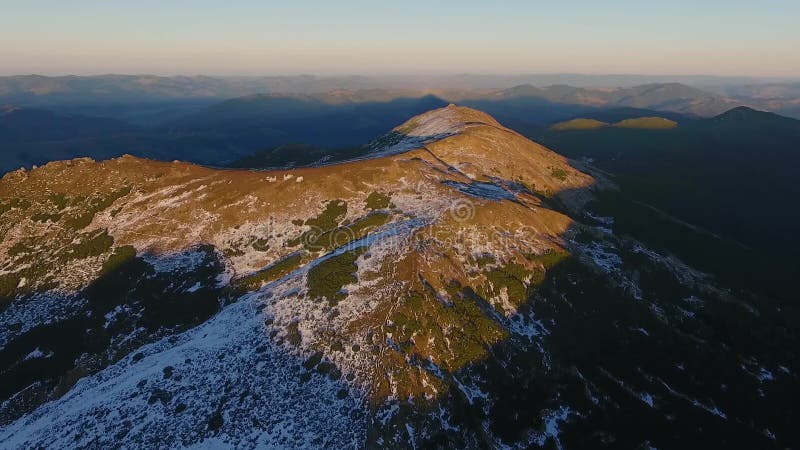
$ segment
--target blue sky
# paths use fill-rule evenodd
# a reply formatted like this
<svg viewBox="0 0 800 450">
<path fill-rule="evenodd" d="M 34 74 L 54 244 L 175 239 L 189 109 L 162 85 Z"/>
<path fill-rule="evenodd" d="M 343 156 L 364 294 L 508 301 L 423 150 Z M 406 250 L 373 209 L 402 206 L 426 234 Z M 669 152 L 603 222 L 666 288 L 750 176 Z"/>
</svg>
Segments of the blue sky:
<svg viewBox="0 0 800 450">
<path fill-rule="evenodd" d="M 0 0 L 0 74 L 38 73 L 49 74 L 134 73 L 240 75 L 313 73 L 322 74 L 561 73 L 713 74 L 721 75 L 800 76 L 800 0 L 762 0 L 758 2 L 738 0 L 662 0 L 482 1 L 296 1 L 292 2 L 180 0 L 93 1 L 83 0 Z"/>
</svg>

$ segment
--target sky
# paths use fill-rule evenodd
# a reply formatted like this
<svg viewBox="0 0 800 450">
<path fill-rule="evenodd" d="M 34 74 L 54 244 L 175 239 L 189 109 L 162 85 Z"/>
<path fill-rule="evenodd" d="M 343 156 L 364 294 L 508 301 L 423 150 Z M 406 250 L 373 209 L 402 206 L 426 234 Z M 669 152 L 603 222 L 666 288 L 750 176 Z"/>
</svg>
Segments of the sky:
<svg viewBox="0 0 800 450">
<path fill-rule="evenodd" d="M 46 75 L 124 73 L 235 75 L 347 74 L 386 75 L 567 73 L 676 75 L 691 74 L 800 77 L 800 0 L 628 0 L 532 0 L 462 1 L 427 0 L 379 1 L 157 0 L 0 0 L 0 75 L 39 73 Z"/>
</svg>

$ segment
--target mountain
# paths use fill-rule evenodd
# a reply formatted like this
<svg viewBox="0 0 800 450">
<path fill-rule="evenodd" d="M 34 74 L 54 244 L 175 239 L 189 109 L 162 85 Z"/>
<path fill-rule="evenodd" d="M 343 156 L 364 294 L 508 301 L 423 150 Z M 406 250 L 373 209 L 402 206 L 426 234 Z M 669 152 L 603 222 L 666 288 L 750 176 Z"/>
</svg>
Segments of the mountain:
<svg viewBox="0 0 800 450">
<path fill-rule="evenodd" d="M 668 83 L 664 84 L 650 84 L 611 92 L 610 101 L 616 105 L 670 111 L 701 116 L 716 114 L 736 105 L 735 102 L 698 89 L 677 83 Z"/>
<path fill-rule="evenodd" d="M 756 110 L 748 107 L 737 107 L 723 113 L 704 122 L 707 126 L 716 128 L 720 132 L 728 132 L 737 130 L 743 127 L 748 131 L 754 131 L 758 130 L 767 135 L 767 139 L 772 133 L 776 133 L 781 137 L 785 135 L 789 138 L 798 137 L 798 129 L 800 125 L 800 120 L 793 119 L 769 112 Z"/>
<path fill-rule="evenodd" d="M 678 83 L 658 83 L 624 88 L 584 88 L 562 85 L 557 85 L 541 88 L 528 85 L 519 86 L 494 93 L 488 98 L 477 98 L 476 102 L 493 102 L 502 104 L 513 99 L 544 102 L 552 104 L 582 106 L 588 111 L 600 108 L 635 108 L 665 111 L 687 115 L 708 116 L 717 114 L 740 104 L 733 100 Z M 576 115 L 582 111 L 576 110 Z M 473 102 L 469 100 L 463 103 Z"/>
<path fill-rule="evenodd" d="M 580 87 L 613 88 L 678 82 L 691 86 L 708 86 L 721 95 L 755 97 L 754 89 L 772 96 L 774 92 L 784 93 L 797 83 L 784 83 L 773 80 L 764 81 L 751 78 L 619 75 L 533 74 L 512 76 L 496 75 L 414 76 L 388 76 L 376 77 L 360 76 L 320 77 L 308 75 L 286 76 L 221 77 L 197 76 L 112 75 L 91 76 L 57 76 L 23 75 L 0 77 L 0 103 L 8 103 L 51 107 L 57 104 L 89 104 L 131 101 L 135 102 L 198 98 L 221 99 L 267 93 L 293 94 L 298 93 L 321 93 L 336 90 L 401 90 L 454 89 L 460 90 L 505 89 L 527 84 L 538 86 L 567 85 Z"/>
<path fill-rule="evenodd" d="M 800 98 L 800 82 L 773 82 L 761 83 L 741 84 L 725 85 L 720 91 L 726 95 L 738 98 L 742 98 L 766 100 L 784 100 Z"/>
<path fill-rule="evenodd" d="M 82 77 L 75 76 L 51 77 L 29 75 L 23 76 L 0 77 L 0 102 L 76 114 L 113 117 L 142 125 L 152 125 L 196 112 L 199 108 L 227 99 L 267 94 L 287 96 L 312 96 L 327 103 L 343 101 L 389 101 L 393 99 L 434 95 L 463 104 L 495 100 L 534 99 L 559 105 L 606 107 L 623 106 L 646 108 L 706 116 L 715 114 L 741 103 L 743 97 L 732 100 L 724 92 L 712 93 L 687 85 L 651 77 L 618 77 L 617 83 L 610 83 L 611 77 L 596 77 L 596 84 L 590 84 L 591 77 L 557 76 L 530 76 L 508 77 L 499 76 L 413 77 L 322 77 L 306 76 L 284 77 L 235 77 L 219 78 L 203 76 L 164 77 L 149 75 L 109 75 Z M 673 77 L 673 80 L 690 80 L 683 77 Z M 554 117 L 548 121 L 561 120 L 565 117 Z M 574 86 L 563 83 L 574 82 Z"/>
<path fill-rule="evenodd" d="M 245 91 L 235 83 L 213 77 L 197 76 L 189 77 L 185 76 L 167 77 L 148 75 L 132 75 L 70 76 L 50 77 L 34 75 L 0 77 L 0 101 L 21 104 L 34 104 L 51 105 L 59 103 L 92 104 L 100 101 L 105 102 L 161 100 L 168 98 L 196 98 L 200 97 L 223 98 L 244 95 Z"/>
<path fill-rule="evenodd" d="M 712 275 L 695 270 L 668 251 L 655 251 L 616 224 L 622 216 L 602 216 L 598 199 L 620 192 L 603 175 L 532 142 L 479 111 L 451 105 L 418 115 L 373 142 L 357 160 L 316 167 L 262 171 L 212 169 L 181 162 L 161 162 L 126 156 L 106 161 L 75 159 L 7 173 L 0 182 L 0 399 L 0 448 L 304 447 L 613 448 L 710 446 L 789 447 L 797 445 L 798 398 L 797 306 L 728 287 Z"/>
<path fill-rule="evenodd" d="M 777 82 L 773 80 L 769 82 L 735 84 L 718 87 L 714 90 L 721 94 L 737 100 L 744 104 L 771 111 L 791 118 L 800 119 L 800 83 L 792 81 Z"/>
</svg>

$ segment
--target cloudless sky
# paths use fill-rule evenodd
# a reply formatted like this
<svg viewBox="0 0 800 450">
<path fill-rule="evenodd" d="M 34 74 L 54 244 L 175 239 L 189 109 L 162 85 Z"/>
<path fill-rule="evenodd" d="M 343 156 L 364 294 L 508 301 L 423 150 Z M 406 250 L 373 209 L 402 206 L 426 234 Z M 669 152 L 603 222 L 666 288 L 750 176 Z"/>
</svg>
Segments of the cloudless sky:
<svg viewBox="0 0 800 450">
<path fill-rule="evenodd" d="M 800 0 L 588 0 L 428 1 L 406 0 L 394 2 L 383 1 L 135 0 L 0 0 L 0 74 L 73 74 L 130 73 L 235 75 L 316 74 L 590 73 L 701 74 L 771 76 L 800 76 Z"/>
</svg>

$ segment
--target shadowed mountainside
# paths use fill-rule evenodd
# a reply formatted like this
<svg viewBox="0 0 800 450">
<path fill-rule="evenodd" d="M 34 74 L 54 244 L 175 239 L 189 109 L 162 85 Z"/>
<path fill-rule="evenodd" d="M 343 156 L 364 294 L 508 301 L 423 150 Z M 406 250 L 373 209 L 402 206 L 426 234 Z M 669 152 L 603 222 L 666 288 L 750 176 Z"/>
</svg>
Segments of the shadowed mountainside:
<svg viewBox="0 0 800 450">
<path fill-rule="evenodd" d="M 123 122 L 113 119 L 91 117 L 70 115 L 62 116 L 46 110 L 9 107 L 0 107 L 0 140 L 4 145 L 21 142 L 58 140 L 101 136 L 133 131 L 135 128 Z"/>
<path fill-rule="evenodd" d="M 670 130 L 619 129 L 610 127 L 593 130 L 527 130 L 522 132 L 563 154 L 574 159 L 590 159 L 594 166 L 614 174 L 614 179 L 631 199 L 656 207 L 670 215 L 741 243 L 741 248 L 726 258 L 694 256 L 702 269 L 730 271 L 730 280 L 747 280 L 751 287 L 758 286 L 783 297 L 790 297 L 794 287 L 786 283 L 786 276 L 798 269 L 792 256 L 800 247 L 796 231 L 800 225 L 797 208 L 790 207 L 791 199 L 799 194 L 795 168 L 799 163 L 800 121 L 741 107 L 712 118 L 682 123 L 678 128 Z"/>
</svg>

